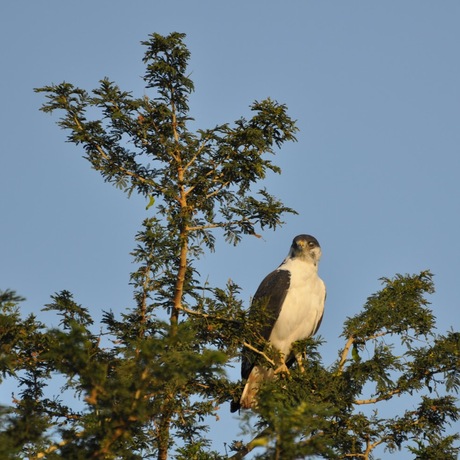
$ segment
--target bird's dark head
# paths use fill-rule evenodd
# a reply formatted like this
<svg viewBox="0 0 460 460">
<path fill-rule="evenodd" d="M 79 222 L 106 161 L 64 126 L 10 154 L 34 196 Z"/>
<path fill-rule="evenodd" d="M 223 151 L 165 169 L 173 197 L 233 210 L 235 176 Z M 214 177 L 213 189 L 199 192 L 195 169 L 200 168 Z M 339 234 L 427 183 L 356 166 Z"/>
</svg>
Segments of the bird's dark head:
<svg viewBox="0 0 460 460">
<path fill-rule="evenodd" d="M 310 235 L 303 234 L 295 237 L 292 243 L 290 251 L 290 257 L 295 258 L 299 258 L 313 261 L 315 265 L 318 263 L 321 257 L 321 248 L 316 238 Z"/>
</svg>

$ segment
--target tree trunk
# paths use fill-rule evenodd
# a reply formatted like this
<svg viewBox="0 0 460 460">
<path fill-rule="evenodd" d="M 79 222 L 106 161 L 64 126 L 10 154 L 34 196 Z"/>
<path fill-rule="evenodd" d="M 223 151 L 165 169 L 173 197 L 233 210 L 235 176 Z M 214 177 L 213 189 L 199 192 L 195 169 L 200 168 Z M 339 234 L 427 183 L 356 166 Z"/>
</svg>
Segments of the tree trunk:
<svg viewBox="0 0 460 460">
<path fill-rule="evenodd" d="M 170 418 L 170 414 L 164 415 L 160 421 L 158 429 L 158 453 L 157 460 L 167 460 L 168 456 L 169 444 L 169 438 Z"/>
</svg>

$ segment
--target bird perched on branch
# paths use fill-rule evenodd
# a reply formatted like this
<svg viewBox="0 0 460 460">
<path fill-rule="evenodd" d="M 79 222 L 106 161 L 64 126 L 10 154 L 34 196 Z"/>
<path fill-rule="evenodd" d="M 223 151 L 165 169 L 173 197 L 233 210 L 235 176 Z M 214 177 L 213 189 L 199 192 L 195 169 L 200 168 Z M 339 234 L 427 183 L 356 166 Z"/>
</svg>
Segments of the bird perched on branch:
<svg viewBox="0 0 460 460">
<path fill-rule="evenodd" d="M 246 383 L 240 399 L 231 403 L 231 413 L 241 408 L 247 409 L 255 406 L 257 391 L 264 380 L 273 378 L 277 373 L 289 373 L 288 369 L 297 359 L 300 365 L 301 356 L 295 356 L 292 351 L 292 344 L 297 341 L 305 339 L 315 334 L 321 323 L 323 315 L 326 293 L 325 284 L 318 275 L 318 264 L 321 257 L 321 249 L 317 240 L 312 236 L 303 234 L 295 237 L 293 241 L 288 255 L 278 268 L 265 277 L 254 295 L 249 314 L 250 318 L 261 321 L 257 335 L 270 343 L 272 347 L 278 351 L 279 355 L 273 364 L 275 368 L 269 366 L 268 357 L 260 350 L 250 344 L 246 344 L 243 351 L 241 374 Z"/>
</svg>

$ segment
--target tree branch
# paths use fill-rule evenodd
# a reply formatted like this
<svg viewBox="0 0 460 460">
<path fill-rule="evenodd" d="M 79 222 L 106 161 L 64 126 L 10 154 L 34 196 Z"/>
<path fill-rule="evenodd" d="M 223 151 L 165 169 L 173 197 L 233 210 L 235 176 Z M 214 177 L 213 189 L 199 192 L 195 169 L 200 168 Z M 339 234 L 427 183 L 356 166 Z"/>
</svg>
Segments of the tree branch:
<svg viewBox="0 0 460 460">
<path fill-rule="evenodd" d="M 248 219 L 243 219 L 239 220 L 230 222 L 220 222 L 211 224 L 195 226 L 193 227 L 187 227 L 187 231 L 194 231 L 211 229 L 218 228 L 224 228 L 228 226 L 236 225 L 240 225 L 245 222 L 250 222 L 250 220 Z M 260 234 L 254 233 L 252 235 L 258 238 L 262 237 Z"/>
<path fill-rule="evenodd" d="M 134 178 L 140 182 L 151 186 L 162 192 L 166 191 L 160 187 L 156 182 L 150 179 L 147 179 L 127 169 L 121 165 L 117 165 L 117 167 L 120 171 L 129 176 Z M 109 162 L 111 161 L 110 157 L 98 143 L 95 143 L 95 147 L 98 152 L 105 161 Z M 73 118 L 75 124 L 78 130 L 82 132 L 86 132 L 84 128 L 77 116 L 74 115 Z"/>
<path fill-rule="evenodd" d="M 341 374 L 349 352 L 349 350 L 353 344 L 355 340 L 354 336 L 350 336 L 341 354 L 341 358 L 338 367 L 338 374 Z"/>
<path fill-rule="evenodd" d="M 274 366 L 277 364 L 263 352 L 254 347 L 250 344 L 248 342 L 244 342 L 243 345 L 247 348 L 263 357 L 265 359 L 272 365 Z"/>
<path fill-rule="evenodd" d="M 358 405 L 372 404 L 375 403 L 385 400 L 391 399 L 392 396 L 402 393 L 402 389 L 398 388 L 389 392 L 384 395 L 374 398 L 372 398 L 364 400 L 355 400 L 354 403 Z"/>
<path fill-rule="evenodd" d="M 260 432 L 257 436 L 248 443 L 240 448 L 237 453 L 230 457 L 229 456 L 229 460 L 240 460 L 242 459 L 250 452 L 256 447 L 261 444 L 261 438 L 265 437 L 269 432 L 269 428 L 266 428 Z"/>
<path fill-rule="evenodd" d="M 48 455 L 59 449 L 67 444 L 73 440 L 69 438 L 54 444 L 53 444 L 46 449 L 41 452 L 37 453 L 35 456 L 31 456 L 29 460 L 37 460 L 46 458 Z M 85 433 L 83 432 L 76 432 L 75 435 L 78 438 L 83 437 Z"/>
<path fill-rule="evenodd" d="M 351 347 L 357 340 L 355 336 L 350 336 L 347 341 L 341 355 L 340 361 L 338 367 L 338 374 L 341 374 L 343 370 L 344 365 L 347 359 L 348 354 Z M 388 332 L 381 332 L 375 334 L 371 336 L 365 337 L 364 339 L 360 339 L 360 343 L 366 342 L 388 334 Z"/>
<path fill-rule="evenodd" d="M 206 146 L 208 141 L 211 139 L 211 136 L 206 136 L 208 137 L 205 137 L 202 143 L 190 160 L 184 167 L 185 172 L 196 160 L 200 155 Z M 193 186 L 192 189 L 194 188 Z"/>
<path fill-rule="evenodd" d="M 241 321 L 229 318 L 202 312 L 190 309 L 181 305 L 180 304 L 177 308 L 177 309 L 185 313 L 196 316 L 199 316 L 206 319 L 208 318 L 225 322 L 241 323 Z"/>
</svg>

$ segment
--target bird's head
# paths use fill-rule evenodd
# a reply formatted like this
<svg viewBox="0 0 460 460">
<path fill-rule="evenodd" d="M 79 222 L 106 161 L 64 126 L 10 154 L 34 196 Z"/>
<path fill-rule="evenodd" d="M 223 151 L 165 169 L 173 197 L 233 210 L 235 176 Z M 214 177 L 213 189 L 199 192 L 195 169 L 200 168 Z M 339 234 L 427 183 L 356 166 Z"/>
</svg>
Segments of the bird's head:
<svg viewBox="0 0 460 460">
<path fill-rule="evenodd" d="M 295 237 L 292 243 L 290 251 L 290 257 L 303 259 L 307 261 L 312 261 L 316 266 L 319 261 L 322 253 L 321 248 L 318 242 L 314 237 L 310 235 L 303 234 Z"/>
</svg>

